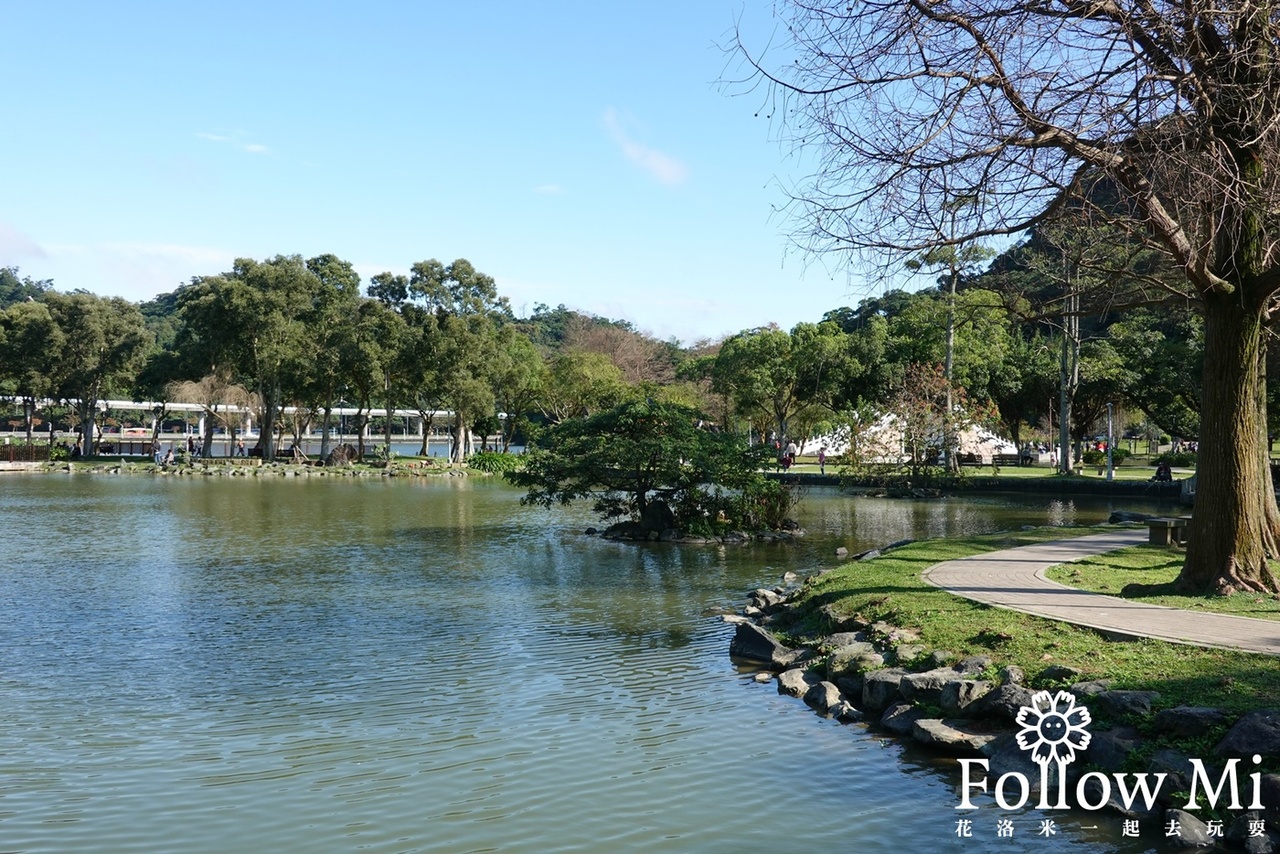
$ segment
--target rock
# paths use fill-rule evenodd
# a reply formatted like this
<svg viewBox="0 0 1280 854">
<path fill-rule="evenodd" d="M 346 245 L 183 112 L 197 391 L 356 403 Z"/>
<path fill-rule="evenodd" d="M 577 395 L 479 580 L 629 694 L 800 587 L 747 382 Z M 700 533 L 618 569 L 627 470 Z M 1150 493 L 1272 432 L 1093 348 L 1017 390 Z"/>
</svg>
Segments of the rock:
<svg viewBox="0 0 1280 854">
<path fill-rule="evenodd" d="M 1026 681 L 1025 671 L 1020 667 L 1016 665 L 1006 665 L 999 670 L 999 677 L 1000 685 L 1025 685 Z"/>
<path fill-rule="evenodd" d="M 803 669 L 793 668 L 780 673 L 777 678 L 777 685 L 778 693 L 796 697 L 801 697 L 806 695 L 809 689 L 821 681 L 819 677 Z"/>
<path fill-rule="evenodd" d="M 751 623 L 745 623 L 737 626 L 734 637 L 730 645 L 730 657 L 750 662 L 761 663 L 780 670 L 793 662 L 798 656 L 797 652 L 784 646 L 767 631 Z"/>
<path fill-rule="evenodd" d="M 939 704 L 943 711 L 952 714 L 963 711 L 974 702 L 989 692 L 993 688 L 990 682 L 965 679 L 956 679 L 943 685 L 940 697 Z"/>
<path fill-rule="evenodd" d="M 1038 682 L 1059 682 L 1075 680 L 1082 674 L 1078 669 L 1064 665 L 1058 664 L 1048 666 L 1038 675 Z"/>
<path fill-rule="evenodd" d="M 1259 710 L 1245 714 L 1239 719 L 1215 748 L 1215 754 L 1224 757 L 1238 757 L 1247 758 L 1257 753 L 1265 757 L 1280 755 L 1280 713 L 1275 710 Z"/>
<path fill-rule="evenodd" d="M 858 722 L 864 720 L 865 716 L 863 712 L 846 700 L 841 700 L 830 708 L 828 711 L 835 719 L 845 723 Z"/>
<path fill-rule="evenodd" d="M 1099 693 L 1093 698 L 1096 706 L 1105 713 L 1114 717 L 1121 717 L 1129 715 L 1144 716 L 1151 714 L 1151 704 L 1160 697 L 1159 693 L 1152 691 L 1110 690 Z"/>
<path fill-rule="evenodd" d="M 829 603 L 821 606 L 818 611 L 831 631 L 839 632 L 848 631 L 858 631 L 866 628 L 866 623 L 857 617 L 847 616 L 838 611 L 834 605 Z"/>
<path fill-rule="evenodd" d="M 857 642 L 840 647 L 830 654 L 827 664 L 827 674 L 829 678 L 835 679 L 843 675 L 853 673 L 860 673 L 878 666 L 871 664 L 877 660 L 883 663 L 883 658 L 877 654 L 871 644 L 864 642 Z"/>
<path fill-rule="evenodd" d="M 1094 765 L 1106 771 L 1122 771 L 1130 754 L 1141 746 L 1143 740 L 1138 730 L 1131 727 L 1122 726 L 1109 730 L 1094 732 L 1084 755 Z"/>
<path fill-rule="evenodd" d="M 995 741 L 998 735 L 988 732 L 977 731 L 970 723 L 932 719 L 922 719 L 915 721 L 912 732 L 913 738 L 920 743 L 954 753 L 973 755 L 980 755 L 983 748 Z"/>
<path fill-rule="evenodd" d="M 773 674 L 767 671 L 759 671 L 753 677 L 753 681 L 760 684 L 767 683 L 773 681 Z"/>
<path fill-rule="evenodd" d="M 1153 723 L 1157 731 L 1182 736 L 1188 736 L 1200 734 L 1213 727 L 1225 724 L 1228 719 L 1227 713 L 1218 708 L 1204 707 L 1179 706 L 1174 708 L 1162 710 L 1156 714 Z"/>
<path fill-rule="evenodd" d="M 1274 825 L 1280 826 L 1280 774 L 1271 773 L 1261 775 L 1261 801 L 1266 811 L 1266 818 Z"/>
<path fill-rule="evenodd" d="M 984 655 L 975 655 L 964 658 L 952 668 L 962 676 L 976 676 L 986 671 L 993 664 L 993 660 L 990 656 Z"/>
<path fill-rule="evenodd" d="M 1112 683 L 1111 679 L 1101 679 L 1075 683 L 1067 689 L 1078 698 L 1091 697 L 1095 696 L 1109 690 Z"/>
<path fill-rule="evenodd" d="M 587 535 L 595 535 L 599 533 L 598 529 L 593 526 L 587 528 L 584 533 Z"/>
<path fill-rule="evenodd" d="M 807 705 L 824 714 L 829 712 L 835 706 L 844 700 L 836 684 L 826 681 L 822 681 L 811 686 L 803 696 L 803 700 Z"/>
<path fill-rule="evenodd" d="M 1029 751 L 1023 751 L 1018 745 L 1013 733 L 1001 735 L 983 747 L 982 753 L 989 758 L 988 779 L 993 782 L 1006 773 L 1014 772 L 1022 774 L 1029 782 L 1033 795 L 1037 794 L 1040 788 L 1041 772 L 1040 767 L 1031 759 Z M 1056 779 L 1056 771 L 1050 774 L 1050 780 Z"/>
<path fill-rule="evenodd" d="M 1193 814 L 1180 809 L 1168 809 L 1165 814 L 1163 824 L 1166 829 L 1165 837 L 1166 843 L 1179 848 L 1200 848 L 1211 847 L 1215 844 L 1213 838 L 1209 836 L 1207 825 Z"/>
<path fill-rule="evenodd" d="M 1227 828 L 1225 834 L 1225 839 L 1252 852 L 1262 852 L 1275 850 L 1265 826 L 1265 817 L 1263 813 L 1256 811 L 1248 811 L 1235 818 Z M 1257 832 L 1259 828 L 1263 828 L 1261 835 Z M 1252 840 L 1254 845 L 1249 845 Z"/>
<path fill-rule="evenodd" d="M 1146 807 L 1146 801 L 1140 796 L 1134 797 L 1130 803 L 1132 807 L 1126 807 L 1118 786 L 1114 784 L 1109 785 L 1106 790 L 1107 798 L 1103 803 L 1104 790 L 1100 781 L 1095 777 L 1090 777 L 1084 781 L 1083 788 L 1085 798 L 1089 804 L 1104 803 L 1105 807 L 1122 815 L 1135 818 L 1149 818 L 1158 814 L 1160 807 L 1154 806 L 1149 811 Z"/>
<path fill-rule="evenodd" d="M 783 585 L 794 585 L 799 581 L 799 576 L 793 571 L 786 571 L 783 575 L 781 581 Z"/>
<path fill-rule="evenodd" d="M 1108 519 L 1109 524 L 1132 523 L 1144 522 L 1153 517 L 1149 514 L 1131 511 L 1116 510 L 1112 512 Z"/>
<path fill-rule="evenodd" d="M 835 549 L 835 555 L 839 557 L 844 557 L 848 555 L 848 549 L 842 546 Z"/>
<path fill-rule="evenodd" d="M 325 467 L 340 466 L 348 466 L 353 464 L 358 461 L 359 457 L 357 449 L 348 443 L 344 443 L 333 448 L 324 461 Z"/>
<path fill-rule="evenodd" d="M 837 650 L 853 645 L 865 645 L 869 651 L 873 649 L 872 645 L 868 642 L 865 633 L 857 631 L 841 631 L 828 636 L 819 644 L 819 648 L 830 651 Z"/>
<path fill-rule="evenodd" d="M 940 668 L 921 673 L 914 673 L 906 675 L 900 680 L 899 691 L 903 698 L 917 704 L 939 705 L 943 687 L 948 682 L 958 680 L 957 674 L 950 668 Z"/>
<path fill-rule="evenodd" d="M 933 669 L 935 668 L 950 667 L 950 663 L 955 657 L 953 653 L 943 650 L 934 650 L 927 655 L 924 663 L 927 668 Z"/>
<path fill-rule="evenodd" d="M 659 541 L 664 542 L 674 542 L 680 539 L 681 535 L 679 530 L 674 528 L 665 528 L 659 534 Z"/>
<path fill-rule="evenodd" d="M 673 512 L 665 501 L 659 499 L 648 502 L 640 518 L 640 525 L 650 532 L 658 532 L 676 527 L 676 520 Z"/>
<path fill-rule="evenodd" d="M 854 560 L 861 562 L 874 559 L 881 555 L 881 551 L 877 549 L 873 549 L 858 554 L 854 556 Z"/>
<path fill-rule="evenodd" d="M 924 717 L 924 713 L 909 703 L 899 702 L 886 709 L 879 722 L 883 728 L 900 735 L 907 735 L 913 732 L 915 723 Z"/>
<path fill-rule="evenodd" d="M 748 603 L 766 612 L 772 608 L 785 601 L 785 596 L 773 590 L 760 588 L 751 592 L 747 598 Z"/>
<path fill-rule="evenodd" d="M 900 695 L 899 688 L 902 677 L 906 675 L 905 671 L 895 668 L 890 668 L 865 674 L 863 678 L 862 708 L 868 711 L 880 711 L 887 708 L 899 699 Z"/>
<path fill-rule="evenodd" d="M 1181 799 L 1174 797 L 1173 793 L 1188 793 L 1194 769 L 1188 757 L 1178 751 L 1170 749 L 1162 749 L 1153 754 L 1148 762 L 1147 771 L 1153 774 L 1164 773 L 1168 776 L 1160 790 L 1160 801 L 1166 804 L 1185 803 L 1185 797 Z M 1211 779 L 1219 779 L 1215 769 L 1205 769 L 1211 773 Z"/>
<path fill-rule="evenodd" d="M 925 653 L 926 649 L 923 645 L 911 643 L 900 643 L 893 651 L 894 662 L 899 665 L 905 665 L 911 663 Z"/>
<path fill-rule="evenodd" d="M 991 717 L 995 719 L 1013 722 L 1022 707 L 1031 705 L 1032 693 L 1023 686 L 1010 684 L 998 686 L 969 705 L 965 710 L 966 717 L 971 718 Z"/>
<path fill-rule="evenodd" d="M 846 675 L 839 677 L 835 680 L 837 685 L 841 691 L 846 697 L 861 698 L 863 693 L 863 677 L 860 675 Z"/>
</svg>

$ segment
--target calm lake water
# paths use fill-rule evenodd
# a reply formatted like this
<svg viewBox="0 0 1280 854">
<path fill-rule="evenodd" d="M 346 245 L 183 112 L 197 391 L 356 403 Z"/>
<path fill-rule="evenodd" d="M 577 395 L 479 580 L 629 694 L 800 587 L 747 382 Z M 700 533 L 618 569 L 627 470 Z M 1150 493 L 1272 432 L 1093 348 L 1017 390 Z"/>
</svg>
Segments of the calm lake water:
<svg viewBox="0 0 1280 854">
<path fill-rule="evenodd" d="M 810 491 L 798 512 L 810 536 L 800 544 L 726 548 L 608 543 L 579 533 L 592 520 L 585 512 L 521 507 L 518 492 L 492 480 L 215 479 L 8 475 L 0 482 L 0 851 L 671 851 L 1155 851 L 1163 828 L 1145 823 L 1141 839 L 1122 839 L 1118 815 L 1002 812 L 990 805 L 973 814 L 973 838 L 958 838 L 954 765 L 863 729 L 827 720 L 733 667 L 726 654 L 733 628 L 702 613 L 711 606 L 739 606 L 747 590 L 826 565 L 838 544 L 856 551 L 902 538 L 985 531 L 1031 524 L 1099 521 L 1111 509 L 1103 502 L 1000 498 L 906 502 Z M 996 835 L 1001 818 L 1011 818 L 1014 839 Z M 1037 835 L 1049 817 L 1059 833 Z"/>
</svg>

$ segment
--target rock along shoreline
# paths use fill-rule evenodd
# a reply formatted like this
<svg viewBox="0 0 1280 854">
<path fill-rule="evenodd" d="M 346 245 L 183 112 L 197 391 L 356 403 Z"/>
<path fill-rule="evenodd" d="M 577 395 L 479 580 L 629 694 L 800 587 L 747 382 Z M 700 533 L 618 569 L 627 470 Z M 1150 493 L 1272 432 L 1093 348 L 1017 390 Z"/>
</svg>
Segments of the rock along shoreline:
<svg viewBox="0 0 1280 854">
<path fill-rule="evenodd" d="M 949 757 L 985 760 L 988 798 L 997 779 L 1008 773 L 1022 774 L 1038 793 L 1041 770 L 1017 741 L 1019 711 L 1032 705 L 1037 690 L 1064 691 L 1081 705 L 1122 724 L 1093 732 L 1081 758 L 1066 766 L 1067 790 L 1128 819 L 1160 820 L 1167 844 L 1183 848 L 1229 847 L 1250 852 L 1280 852 L 1280 774 L 1250 774 L 1258 757 L 1280 758 L 1280 710 L 1260 709 L 1232 718 L 1219 708 L 1183 706 L 1152 712 L 1160 694 L 1150 691 L 1114 690 L 1109 679 L 1080 681 L 1079 670 L 1052 664 L 1030 677 L 1020 666 L 1002 665 L 989 655 L 960 656 L 927 647 L 911 629 L 839 615 L 826 605 L 819 609 L 830 631 L 794 647 L 785 646 L 768 627 L 795 607 L 806 586 L 790 572 L 777 587 L 752 590 L 740 614 L 723 614 L 722 619 L 737 626 L 728 651 L 735 664 L 757 669 L 756 682 L 775 682 L 779 693 L 800 699 L 818 714 L 914 741 Z M 1200 785 L 1200 804 L 1209 803 L 1206 782 L 1216 785 L 1238 764 L 1241 796 L 1248 803 L 1256 786 L 1262 809 L 1231 810 L 1228 817 L 1201 818 L 1185 809 L 1194 783 Z M 1163 735 L 1187 738 L 1204 733 L 1208 727 L 1230 724 L 1227 734 L 1203 757 L 1192 757 L 1171 749 L 1155 750 L 1141 769 L 1135 769 L 1132 755 L 1151 739 Z M 1142 798 L 1125 798 L 1104 780 L 1134 772 L 1165 775 L 1150 809 Z M 869 560 L 907 541 L 854 557 Z M 957 803 L 970 795 L 957 791 Z"/>
</svg>

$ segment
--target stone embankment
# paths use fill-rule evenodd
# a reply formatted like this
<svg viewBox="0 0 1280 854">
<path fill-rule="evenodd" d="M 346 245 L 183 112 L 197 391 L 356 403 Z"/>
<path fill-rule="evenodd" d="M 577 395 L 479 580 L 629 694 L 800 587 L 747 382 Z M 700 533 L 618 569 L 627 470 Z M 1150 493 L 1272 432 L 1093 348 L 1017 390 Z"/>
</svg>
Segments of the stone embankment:
<svg viewBox="0 0 1280 854">
<path fill-rule="evenodd" d="M 92 464 L 59 462 L 37 464 L 27 471 L 79 474 L 147 475 L 169 477 L 369 477 L 466 476 L 470 474 L 487 474 L 462 467 L 415 462 L 391 463 L 380 467 L 326 466 L 276 462 L 264 463 L 259 460 L 234 461 L 216 459 L 185 464 L 162 465 L 125 461 L 115 463 L 101 462 Z"/>
<path fill-rule="evenodd" d="M 1153 711 L 1160 704 L 1157 692 L 1113 689 L 1109 679 L 1082 680 L 1079 670 L 1054 664 L 1032 674 L 984 655 L 963 657 L 927 646 L 911 629 L 842 615 L 823 605 L 821 613 L 831 631 L 795 647 L 786 646 L 768 628 L 796 608 L 796 595 L 804 589 L 790 572 L 778 587 L 751 592 L 743 613 L 723 616 L 737 627 L 729 649 L 733 660 L 758 669 L 757 682 L 775 682 L 779 693 L 799 698 L 819 714 L 911 739 L 950 756 L 985 758 L 990 791 L 1001 775 L 1016 771 L 1037 786 L 1041 770 L 1017 741 L 1019 711 L 1033 706 L 1033 694 L 1041 690 L 1068 692 L 1072 702 L 1090 709 L 1094 725 L 1082 759 L 1066 766 L 1069 792 L 1082 794 L 1086 802 L 1122 813 L 1126 819 L 1159 820 L 1162 830 L 1177 827 L 1166 841 L 1178 847 L 1206 847 L 1225 843 L 1250 852 L 1280 851 L 1280 774 L 1257 775 L 1261 810 L 1250 809 L 1256 757 L 1280 761 L 1280 710 L 1257 710 L 1234 719 L 1218 708 L 1181 706 Z M 1217 787 L 1226 769 L 1237 766 L 1242 810 L 1193 813 L 1186 810 L 1196 771 L 1193 758 L 1202 764 L 1200 807 L 1207 807 L 1205 781 Z M 1117 786 L 1101 786 L 1115 774 L 1165 774 L 1150 810 L 1140 798 L 1125 804 Z M 1198 756 L 1156 746 L 1172 739 L 1186 741 L 1229 723 L 1228 733 Z M 1229 795 L 1224 792 L 1219 807 L 1228 807 Z"/>
</svg>

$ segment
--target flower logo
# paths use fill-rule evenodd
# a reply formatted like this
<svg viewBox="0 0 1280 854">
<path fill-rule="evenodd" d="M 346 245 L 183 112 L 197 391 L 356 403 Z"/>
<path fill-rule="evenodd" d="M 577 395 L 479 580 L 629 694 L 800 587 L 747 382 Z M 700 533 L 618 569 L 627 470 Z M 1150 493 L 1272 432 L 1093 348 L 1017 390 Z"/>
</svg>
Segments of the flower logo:
<svg viewBox="0 0 1280 854">
<path fill-rule="evenodd" d="M 1014 721 L 1022 728 L 1015 736 L 1020 749 L 1032 752 L 1032 759 L 1043 766 L 1055 761 L 1060 767 L 1073 761 L 1077 750 L 1085 750 L 1092 736 L 1084 729 L 1092 722 L 1088 708 L 1075 706 L 1075 697 L 1062 690 L 1053 695 L 1044 690 L 1033 695 L 1031 705 L 1021 707 Z"/>
</svg>

